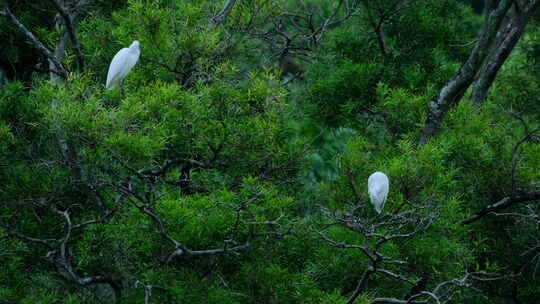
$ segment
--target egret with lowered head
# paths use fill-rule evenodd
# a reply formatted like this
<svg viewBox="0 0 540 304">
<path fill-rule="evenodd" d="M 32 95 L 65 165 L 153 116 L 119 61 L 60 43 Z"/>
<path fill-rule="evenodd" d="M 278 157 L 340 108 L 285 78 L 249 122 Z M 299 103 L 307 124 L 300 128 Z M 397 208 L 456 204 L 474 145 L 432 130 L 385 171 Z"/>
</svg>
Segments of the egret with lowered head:
<svg viewBox="0 0 540 304">
<path fill-rule="evenodd" d="M 375 172 L 369 176 L 368 181 L 368 194 L 369 192 L 371 202 L 374 207 L 375 211 L 380 214 L 384 206 L 389 190 L 389 179 L 384 173 L 380 172 Z"/>
<path fill-rule="evenodd" d="M 112 60 L 108 71 L 106 85 L 106 89 L 110 90 L 117 87 L 122 85 L 124 79 L 130 70 L 134 67 L 138 60 L 140 55 L 140 46 L 139 41 L 133 41 L 129 48 L 123 48 L 116 54 Z"/>
</svg>

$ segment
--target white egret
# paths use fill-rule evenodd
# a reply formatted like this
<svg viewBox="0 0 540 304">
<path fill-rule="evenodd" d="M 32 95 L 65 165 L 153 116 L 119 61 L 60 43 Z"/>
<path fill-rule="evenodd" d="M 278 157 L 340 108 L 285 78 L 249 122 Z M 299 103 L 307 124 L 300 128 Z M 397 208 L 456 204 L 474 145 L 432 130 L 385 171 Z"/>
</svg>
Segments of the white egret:
<svg viewBox="0 0 540 304">
<path fill-rule="evenodd" d="M 139 41 L 133 41 L 129 48 L 123 48 L 116 54 L 112 60 L 108 71 L 106 85 L 106 89 L 110 90 L 114 88 L 122 85 L 124 79 L 128 73 L 134 66 L 137 62 L 139 58 L 140 54 L 140 46 Z"/>
<path fill-rule="evenodd" d="M 371 202 L 373 205 L 376 212 L 380 214 L 384 206 L 389 190 L 389 179 L 384 173 L 380 172 L 375 172 L 369 176 L 368 181 L 368 192 L 370 196 Z"/>
</svg>

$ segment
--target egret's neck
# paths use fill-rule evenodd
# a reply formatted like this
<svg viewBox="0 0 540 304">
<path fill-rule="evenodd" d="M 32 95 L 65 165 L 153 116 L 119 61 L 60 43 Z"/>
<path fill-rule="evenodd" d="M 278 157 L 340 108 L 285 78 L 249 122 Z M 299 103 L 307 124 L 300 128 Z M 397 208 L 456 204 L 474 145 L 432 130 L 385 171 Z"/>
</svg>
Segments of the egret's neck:
<svg viewBox="0 0 540 304">
<path fill-rule="evenodd" d="M 133 46 L 135 47 L 130 47 L 130 52 L 134 54 L 140 54 L 140 48 L 137 46 Z"/>
</svg>

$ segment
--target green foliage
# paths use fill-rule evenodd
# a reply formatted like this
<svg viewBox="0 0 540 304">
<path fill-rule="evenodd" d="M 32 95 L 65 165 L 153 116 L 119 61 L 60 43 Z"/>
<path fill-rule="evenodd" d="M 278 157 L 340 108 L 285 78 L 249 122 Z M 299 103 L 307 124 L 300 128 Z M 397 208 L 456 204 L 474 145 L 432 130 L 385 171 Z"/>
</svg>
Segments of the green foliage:
<svg viewBox="0 0 540 304">
<path fill-rule="evenodd" d="M 312 98 L 312 102 L 317 106 L 317 116 L 325 123 L 331 126 L 334 126 L 345 118 L 353 117 L 373 103 L 374 88 L 379 80 L 380 74 L 382 70 L 382 66 L 369 63 L 356 64 L 350 61 L 338 66 L 331 66 L 327 64 L 321 64 L 318 70 L 316 66 L 311 72 L 311 76 L 315 81 L 311 82 L 309 90 Z"/>
<path fill-rule="evenodd" d="M 437 2 L 418 0 L 401 9 L 398 14 L 383 26 L 386 42 L 388 46 L 387 55 L 383 56 L 378 49 L 375 32 L 366 21 L 368 17 L 361 19 L 330 34 L 328 40 L 321 49 L 321 59 L 315 64 L 309 67 L 307 74 L 309 99 L 305 100 L 310 114 L 321 123 L 333 127 L 352 123 L 361 125 L 365 114 L 372 113 L 374 106 L 382 101 L 377 95 L 377 86 L 382 83 L 390 88 L 402 87 L 416 94 L 426 94 L 428 98 L 432 97 L 434 86 L 440 87 L 460 67 L 456 60 L 463 60 L 468 53 L 467 49 L 456 47 L 464 42 L 456 39 L 473 39 L 479 21 L 470 10 L 454 1 L 441 1 Z"/>
<path fill-rule="evenodd" d="M 537 191 L 540 177 L 540 146 L 534 136 L 517 147 L 528 131 L 538 128 L 538 79 L 539 32 L 533 22 L 490 90 L 490 99 L 481 106 L 464 101 L 450 110 L 437 137 L 424 145 L 417 144 L 429 103 L 466 58 L 482 19 L 459 1 L 414 0 L 396 10 L 382 25 L 388 53 L 382 55 L 365 6 L 346 20 L 324 27 L 320 42 L 307 39 L 300 51 L 293 42 L 291 54 L 302 54 L 303 78 L 280 84 L 275 49 L 300 37 L 299 25 L 320 24 L 339 6 L 328 1 L 238 1 L 223 23 L 215 24 L 211 18 L 222 9 L 223 1 L 129 0 L 95 2 L 76 18 L 77 35 L 83 48 L 86 68 L 78 71 L 69 43 L 62 61 L 71 72 L 65 81 L 51 81 L 49 73 L 40 72 L 49 64 L 5 18 L 0 18 L 0 39 L 7 42 L 0 50 L 0 64 L 10 81 L 0 89 L 0 272 L 0 303 L 100 303 L 114 298 L 109 284 L 79 284 L 73 279 L 106 276 L 117 280 L 123 303 L 141 303 L 148 294 L 150 303 L 345 303 L 375 259 L 381 256 L 393 261 L 377 268 L 400 275 L 398 279 L 382 272 L 374 273 L 365 283 L 356 302 L 366 304 L 379 297 L 403 299 L 426 274 L 430 275 L 424 289 L 431 292 L 441 282 L 458 279 L 471 272 L 522 273 L 507 280 L 474 283 L 474 288 L 485 290 L 486 298 L 475 295 L 475 289 L 464 289 L 454 303 L 505 303 L 515 284 L 520 303 L 534 303 L 540 294 L 537 277 L 540 261 L 537 249 L 538 228 L 533 216 L 539 212 L 533 203 L 517 204 L 508 209 L 512 216 L 486 216 L 469 226 L 462 222 L 481 209 L 519 191 Z M 47 47 L 54 49 L 63 30 L 54 26 L 55 9 L 46 2 L 16 1 L 11 10 Z M 135 39 L 141 42 L 141 59 L 126 77 L 123 90 L 105 91 L 103 85 L 112 56 Z M 373 211 L 367 191 L 367 178 L 375 171 L 382 171 L 390 178 L 390 191 L 382 215 Z M 402 213 L 404 225 L 383 222 Z M 378 243 L 377 237 L 394 233 L 401 235 Z M 380 6 L 386 8 L 396 1 L 382 1 Z M 369 229 L 361 229 L 353 223 L 365 223 Z M 344 17 L 342 9 L 335 16 Z"/>
</svg>

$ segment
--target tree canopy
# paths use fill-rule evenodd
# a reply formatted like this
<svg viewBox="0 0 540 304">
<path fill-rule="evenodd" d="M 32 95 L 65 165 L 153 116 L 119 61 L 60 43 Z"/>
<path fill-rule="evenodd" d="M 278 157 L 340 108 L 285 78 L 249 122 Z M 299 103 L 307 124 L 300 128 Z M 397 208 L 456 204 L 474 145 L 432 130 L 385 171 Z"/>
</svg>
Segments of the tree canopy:
<svg viewBox="0 0 540 304">
<path fill-rule="evenodd" d="M 84 0 L 0 1 L 0 162 L 0 303 L 324 303 L 328 304 L 537 303 L 540 296 L 540 76 L 539 0 L 460 1 L 456 0 L 222 0 L 134 0 L 112 1 Z M 136 40 L 140 42 L 140 57 L 119 89 L 105 90 L 108 68 L 115 54 Z M 368 191 L 368 177 L 379 170 L 389 178 L 389 191 L 381 213 L 373 209 Z"/>
</svg>

